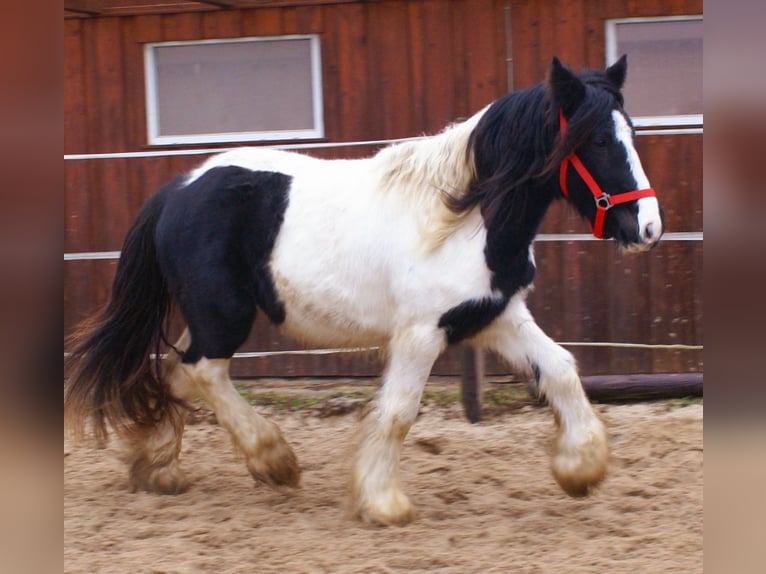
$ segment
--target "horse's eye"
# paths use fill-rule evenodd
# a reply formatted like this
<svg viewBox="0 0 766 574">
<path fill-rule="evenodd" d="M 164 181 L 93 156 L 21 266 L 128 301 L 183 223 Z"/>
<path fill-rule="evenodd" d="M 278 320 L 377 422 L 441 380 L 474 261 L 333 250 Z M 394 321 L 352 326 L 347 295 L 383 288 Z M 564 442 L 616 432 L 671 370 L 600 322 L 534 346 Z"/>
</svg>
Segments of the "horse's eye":
<svg viewBox="0 0 766 574">
<path fill-rule="evenodd" d="M 602 135 L 598 135 L 600 136 L 596 136 L 593 142 L 595 146 L 601 147 L 605 147 L 607 144 L 607 138 Z"/>
</svg>

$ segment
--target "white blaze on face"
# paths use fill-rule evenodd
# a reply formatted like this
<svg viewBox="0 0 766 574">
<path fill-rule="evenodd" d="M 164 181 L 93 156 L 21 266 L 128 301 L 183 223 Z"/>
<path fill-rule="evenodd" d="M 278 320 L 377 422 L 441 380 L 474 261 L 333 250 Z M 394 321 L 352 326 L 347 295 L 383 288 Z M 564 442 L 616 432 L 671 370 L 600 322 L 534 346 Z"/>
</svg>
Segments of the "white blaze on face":
<svg viewBox="0 0 766 574">
<path fill-rule="evenodd" d="M 637 185 L 637 189 L 645 189 L 651 186 L 641 164 L 640 159 L 633 145 L 632 130 L 623 114 L 613 109 L 612 114 L 615 127 L 615 138 L 622 143 L 625 148 L 630 169 Z M 640 238 L 646 245 L 651 245 L 657 242 L 663 231 L 659 207 L 656 197 L 646 197 L 638 200 L 638 222 Z"/>
</svg>

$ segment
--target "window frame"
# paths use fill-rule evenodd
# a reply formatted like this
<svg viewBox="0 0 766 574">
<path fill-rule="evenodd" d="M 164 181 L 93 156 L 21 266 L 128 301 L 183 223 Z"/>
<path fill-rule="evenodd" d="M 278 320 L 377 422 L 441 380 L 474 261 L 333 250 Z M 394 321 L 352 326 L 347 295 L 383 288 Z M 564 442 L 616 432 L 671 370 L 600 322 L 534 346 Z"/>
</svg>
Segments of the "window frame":
<svg viewBox="0 0 766 574">
<path fill-rule="evenodd" d="M 312 140 L 324 138 L 322 69 L 320 36 L 316 34 L 297 34 L 291 35 L 224 38 L 184 41 L 155 42 L 144 44 L 144 58 L 147 139 L 150 145 L 169 145 L 295 140 Z M 310 129 L 296 129 L 232 132 L 215 132 L 195 134 L 160 134 L 155 48 L 163 47 L 280 41 L 286 40 L 310 40 L 310 66 L 312 93 L 312 111 L 315 125 Z"/>
<path fill-rule="evenodd" d="M 606 65 L 609 66 L 615 63 L 621 55 L 617 53 L 617 28 L 619 24 L 651 23 L 687 21 L 703 21 L 703 14 L 692 15 L 623 18 L 609 19 L 605 22 Z M 687 115 L 632 116 L 630 116 L 636 128 L 669 127 L 685 127 L 704 126 L 704 114 L 689 114 Z"/>
</svg>

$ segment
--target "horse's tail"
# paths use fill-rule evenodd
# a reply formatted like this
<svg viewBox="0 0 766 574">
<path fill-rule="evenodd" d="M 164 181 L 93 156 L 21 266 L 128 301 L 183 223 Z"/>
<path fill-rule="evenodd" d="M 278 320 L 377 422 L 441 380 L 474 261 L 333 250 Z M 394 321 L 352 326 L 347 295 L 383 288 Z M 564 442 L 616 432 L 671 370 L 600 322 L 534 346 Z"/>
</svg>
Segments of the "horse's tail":
<svg viewBox="0 0 766 574">
<path fill-rule="evenodd" d="M 65 360 L 65 382 L 64 413 L 67 427 L 81 437 L 89 420 L 93 422 L 93 430 L 99 439 L 106 440 L 109 424 L 119 434 L 128 436 L 133 432 L 154 427 L 163 417 L 174 400 L 161 374 L 159 357 L 160 346 L 164 339 L 163 326 L 170 307 L 171 296 L 157 260 L 155 231 L 165 203 L 166 193 L 160 191 L 146 202 L 126 236 L 113 283 L 110 300 L 102 311 L 83 321 L 66 340 L 70 351 Z M 154 352 L 154 361 L 149 355 Z"/>
</svg>

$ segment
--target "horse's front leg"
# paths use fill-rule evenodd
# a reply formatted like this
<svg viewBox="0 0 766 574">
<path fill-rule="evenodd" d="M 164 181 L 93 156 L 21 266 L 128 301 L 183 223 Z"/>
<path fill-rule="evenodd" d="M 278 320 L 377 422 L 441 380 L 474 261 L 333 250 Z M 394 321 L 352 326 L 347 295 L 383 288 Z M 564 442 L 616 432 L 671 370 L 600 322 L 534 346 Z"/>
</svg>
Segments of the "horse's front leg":
<svg viewBox="0 0 766 574">
<path fill-rule="evenodd" d="M 372 402 L 363 418 L 359 444 L 353 468 L 352 485 L 355 511 L 363 520 L 381 524 L 406 524 L 414 519 L 414 511 L 412 505 L 402 490 L 399 474 L 399 463 L 402 444 L 418 412 L 422 392 L 433 364 L 445 345 L 443 332 L 432 327 L 410 328 L 396 335 L 389 345 L 387 364 L 376 400 Z"/>
<path fill-rule="evenodd" d="M 512 299 L 504 314 L 484 333 L 478 337 L 478 342 L 496 351 L 512 365 L 525 370 L 537 380 L 539 392 L 545 395 L 553 411 L 557 427 L 557 433 L 552 461 L 552 472 L 560 487 L 571 496 L 584 496 L 605 477 L 608 456 L 607 435 L 603 424 L 592 408 L 582 387 L 573 356 L 548 337 L 535 322 L 520 296 Z"/>
</svg>

